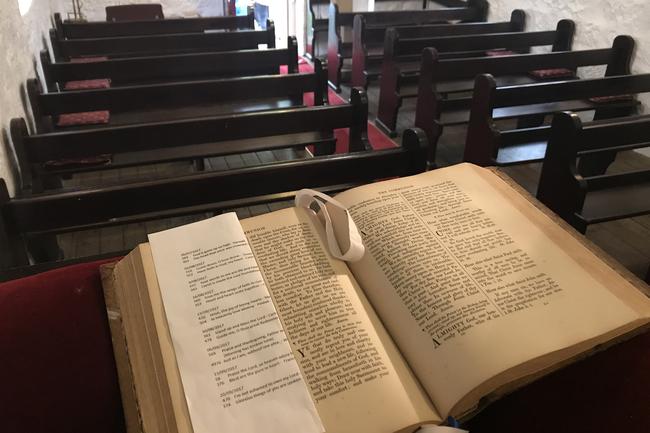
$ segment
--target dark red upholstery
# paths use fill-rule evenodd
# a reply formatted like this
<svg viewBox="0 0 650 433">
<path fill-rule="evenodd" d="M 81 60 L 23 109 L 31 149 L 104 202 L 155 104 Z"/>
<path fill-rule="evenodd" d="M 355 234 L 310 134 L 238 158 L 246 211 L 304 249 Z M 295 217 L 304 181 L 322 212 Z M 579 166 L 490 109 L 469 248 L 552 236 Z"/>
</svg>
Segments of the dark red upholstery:
<svg viewBox="0 0 650 433">
<path fill-rule="evenodd" d="M 99 265 L 110 260 L 79 264 L 0 284 L 0 433 L 119 433 L 124 431 L 119 389 L 99 273 Z"/>
<path fill-rule="evenodd" d="M 57 126 L 61 127 L 70 126 L 75 126 L 97 124 L 107 124 L 110 120 L 110 112 L 107 110 L 97 110 L 99 111 L 94 111 L 74 113 L 60 114 L 58 118 Z"/>
<path fill-rule="evenodd" d="M 574 71 L 564 68 L 554 68 L 550 69 L 542 69 L 529 71 L 529 75 L 534 78 L 542 80 L 545 79 L 568 78 L 576 77 Z"/>
<path fill-rule="evenodd" d="M 64 90 L 82 90 L 101 89 L 110 88 L 111 80 L 109 79 L 94 79 L 90 80 L 81 80 L 69 81 L 64 84 Z"/>
<path fill-rule="evenodd" d="M 519 390 L 496 402 L 465 425 L 472 433 L 513 433 L 517 432 L 534 433 L 613 433 L 617 432 L 634 433 L 646 433 L 650 431 L 650 331 L 642 335 L 571 365 Z"/>
<path fill-rule="evenodd" d="M 500 49 L 496 49 L 494 50 L 489 50 L 485 52 L 485 55 L 489 57 L 509 56 L 519 54 L 515 52 L 510 50 Z"/>
</svg>

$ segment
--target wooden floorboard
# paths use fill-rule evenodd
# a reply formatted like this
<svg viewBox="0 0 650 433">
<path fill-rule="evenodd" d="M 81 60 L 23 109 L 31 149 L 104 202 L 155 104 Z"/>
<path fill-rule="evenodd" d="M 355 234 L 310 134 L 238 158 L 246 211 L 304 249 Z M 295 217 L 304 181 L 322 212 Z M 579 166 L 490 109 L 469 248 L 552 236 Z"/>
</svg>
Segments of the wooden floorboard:
<svg viewBox="0 0 650 433">
<path fill-rule="evenodd" d="M 590 226 L 586 236 L 640 277 L 644 277 L 650 262 L 650 216 L 645 216 Z M 206 218 L 212 214 L 202 214 L 188 217 L 180 217 L 147 223 L 133 224 L 119 228 L 111 228 L 58 236 L 60 246 L 67 258 L 131 248 L 147 239 L 147 234 Z M 195 166 L 186 161 L 86 173 L 64 181 L 65 187 L 79 187 L 116 184 L 154 178 L 160 178 L 185 175 L 195 172 Z M 282 149 L 205 159 L 205 170 L 219 171 L 308 157 L 307 153 L 291 149 Z M 446 127 L 438 144 L 436 162 L 441 167 L 462 162 L 465 139 L 466 127 L 462 125 Z M 509 167 L 504 170 L 517 182 L 532 194 L 536 192 L 541 163 Z M 650 159 L 635 152 L 625 152 L 620 154 L 610 168 L 612 172 L 650 167 Z M 292 206 L 292 201 L 234 209 L 237 215 L 241 219 Z M 397 124 L 399 133 L 414 125 L 415 99 L 406 99 L 400 111 Z M 378 85 L 374 83 L 368 88 L 369 110 L 369 120 L 373 123 L 377 111 Z M 345 85 L 340 95 L 345 100 L 349 99 L 350 90 Z M 401 144 L 401 135 L 394 139 Z"/>
</svg>

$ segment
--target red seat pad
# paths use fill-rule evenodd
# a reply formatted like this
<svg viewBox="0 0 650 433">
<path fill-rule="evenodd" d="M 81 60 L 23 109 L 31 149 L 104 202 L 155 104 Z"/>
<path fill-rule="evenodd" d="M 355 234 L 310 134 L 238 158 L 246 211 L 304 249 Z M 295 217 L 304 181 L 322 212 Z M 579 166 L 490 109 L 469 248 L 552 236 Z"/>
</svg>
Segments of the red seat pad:
<svg viewBox="0 0 650 433">
<path fill-rule="evenodd" d="M 57 126 L 61 127 L 72 126 L 98 124 L 107 124 L 110 120 L 110 112 L 106 110 L 97 110 L 99 111 L 94 111 L 74 113 L 61 114 L 58 119 Z"/>
<path fill-rule="evenodd" d="M 64 90 L 82 90 L 103 89 L 111 87 L 111 80 L 103 78 L 104 79 L 79 80 L 66 82 L 64 86 Z"/>
<path fill-rule="evenodd" d="M 532 70 L 528 72 L 530 76 L 536 79 L 542 79 L 565 78 L 571 78 L 575 77 L 574 71 L 564 68 L 554 68 L 550 69 L 546 69 Z"/>
<path fill-rule="evenodd" d="M 65 267 L 24 278 L 0 284 L 0 431 L 4 433 L 86 433 L 118 433 L 124 430 L 119 388 L 98 266 L 111 259 Z"/>
<path fill-rule="evenodd" d="M 500 49 L 496 49 L 494 50 L 489 50 L 485 52 L 485 55 L 489 57 L 508 56 L 519 54 L 515 52 L 510 50 Z"/>
<path fill-rule="evenodd" d="M 98 62 L 107 61 L 109 58 L 106 56 L 86 56 L 88 57 L 83 57 L 71 58 L 70 61 L 72 63 L 94 63 Z"/>
<path fill-rule="evenodd" d="M 621 343 L 547 376 L 497 401 L 463 426 L 473 433 L 574 433 L 578 432 L 601 433 L 647 433 L 650 429 L 650 331 Z"/>
</svg>

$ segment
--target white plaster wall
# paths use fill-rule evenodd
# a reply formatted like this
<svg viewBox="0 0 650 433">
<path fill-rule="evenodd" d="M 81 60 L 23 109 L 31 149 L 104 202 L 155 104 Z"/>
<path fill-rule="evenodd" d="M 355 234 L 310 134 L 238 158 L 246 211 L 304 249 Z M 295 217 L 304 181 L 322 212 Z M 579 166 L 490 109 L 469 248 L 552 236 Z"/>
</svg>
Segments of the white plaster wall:
<svg viewBox="0 0 650 433">
<path fill-rule="evenodd" d="M 21 95 L 25 80 L 30 77 L 34 77 L 36 73 L 35 68 L 36 60 L 51 27 L 50 20 L 53 13 L 64 9 L 64 0 L 34 0 L 28 13 L 21 18 L 17 0 L 3 0 L 0 10 L 0 88 L 0 126 L 2 133 L 0 152 L 0 175 L 7 183 L 12 195 L 15 183 L 14 162 L 14 157 L 7 139 L 9 123 L 12 117 L 25 117 L 25 110 L 22 101 L 26 99 Z"/>
<path fill-rule="evenodd" d="M 632 73 L 650 73 L 650 0 L 584 0 L 580 1 L 564 0 L 490 0 L 490 21 L 508 20 L 512 9 L 523 9 L 527 14 L 527 29 L 531 31 L 552 29 L 560 19 L 573 19 L 576 23 L 576 32 L 573 47 L 577 49 L 585 49 L 609 47 L 616 35 L 625 34 L 632 36 L 636 42 L 636 51 L 632 65 Z M 645 94 L 640 97 L 647 114 L 650 101 L 650 94 Z M 650 147 L 639 151 L 650 157 Z M 594 71 L 583 71 L 581 75 L 589 75 Z"/>
</svg>

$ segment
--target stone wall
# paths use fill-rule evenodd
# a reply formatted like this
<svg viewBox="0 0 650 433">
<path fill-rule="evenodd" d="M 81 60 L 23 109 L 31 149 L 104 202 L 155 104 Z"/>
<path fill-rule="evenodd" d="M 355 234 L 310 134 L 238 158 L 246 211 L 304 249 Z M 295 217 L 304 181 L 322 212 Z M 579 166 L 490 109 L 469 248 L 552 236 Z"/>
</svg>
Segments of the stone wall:
<svg viewBox="0 0 650 433">
<path fill-rule="evenodd" d="M 21 17 L 17 0 L 3 0 L 0 12 L 0 74 L 0 124 L 2 135 L 0 150 L 0 176 L 6 181 L 11 193 L 15 185 L 14 156 L 10 149 L 7 137 L 10 118 L 25 116 L 25 98 L 23 89 L 25 80 L 29 77 L 34 77 L 37 72 L 36 64 L 39 52 L 43 48 L 50 26 L 50 20 L 53 13 L 57 11 L 65 10 L 64 0 L 34 0 L 26 14 Z"/>
</svg>

